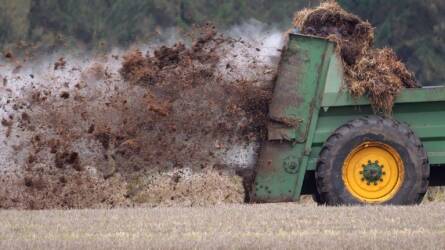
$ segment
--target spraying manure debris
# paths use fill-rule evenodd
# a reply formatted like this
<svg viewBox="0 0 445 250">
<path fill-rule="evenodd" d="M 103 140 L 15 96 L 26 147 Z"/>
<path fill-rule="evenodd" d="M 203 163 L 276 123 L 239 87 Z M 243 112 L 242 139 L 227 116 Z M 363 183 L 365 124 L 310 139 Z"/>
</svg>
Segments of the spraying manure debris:
<svg viewBox="0 0 445 250">
<path fill-rule="evenodd" d="M 391 113 L 395 98 L 403 88 L 414 88 L 419 87 L 415 77 L 397 57 L 394 51 L 388 48 L 380 49 L 373 48 L 374 42 L 374 29 L 371 24 L 354 15 L 347 12 L 334 2 L 324 2 L 317 8 L 309 9 L 305 9 L 296 13 L 294 22 L 294 26 L 299 29 L 302 34 L 324 37 L 337 43 L 337 48 L 338 52 L 341 56 L 345 70 L 346 86 L 350 93 L 354 96 L 368 96 L 375 111 L 379 113 L 383 113 L 387 114 Z"/>
<path fill-rule="evenodd" d="M 171 46 L 158 46 L 104 55 L 80 57 L 55 55 L 22 64 L 20 70 L 5 57 L 6 66 L 1 69 L 2 144 L 1 149 L 0 208 L 36 209 L 174 205 L 199 206 L 226 203 L 243 203 L 245 196 L 243 184 L 252 172 L 259 142 L 264 137 L 268 102 L 276 69 L 270 58 L 280 52 L 258 42 L 232 38 L 219 34 L 213 26 L 207 25 L 196 29 L 193 41 L 179 42 Z M 280 39 L 273 43 L 279 48 Z"/>
</svg>

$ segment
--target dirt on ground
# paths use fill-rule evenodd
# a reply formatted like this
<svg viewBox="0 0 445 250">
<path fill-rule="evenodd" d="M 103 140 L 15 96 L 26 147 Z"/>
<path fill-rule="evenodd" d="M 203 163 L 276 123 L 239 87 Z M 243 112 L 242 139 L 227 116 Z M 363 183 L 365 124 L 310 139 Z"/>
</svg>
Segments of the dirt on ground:
<svg viewBox="0 0 445 250">
<path fill-rule="evenodd" d="M 346 81 L 345 85 L 351 94 L 355 96 L 368 96 L 376 113 L 390 114 L 396 97 L 403 88 L 414 88 L 419 87 L 414 74 L 408 70 L 404 64 L 400 61 L 394 51 L 388 48 L 380 49 L 374 48 L 374 27 L 369 23 L 356 16 L 343 10 L 336 2 L 331 1 L 320 4 L 320 6 L 312 9 L 305 9 L 296 13 L 294 22 L 294 26 L 299 29 L 301 33 L 309 35 L 324 37 L 336 42 L 338 52 L 341 56 L 344 65 Z"/>
<path fill-rule="evenodd" d="M 262 54 L 261 45 L 224 36 L 218 33 L 211 24 L 196 29 L 194 39 L 169 46 L 159 46 L 94 56 L 78 57 L 67 55 L 30 59 L 17 71 L 15 64 L 7 64 L 0 73 L 2 83 L 0 87 L 2 116 L 0 156 L 0 208 L 41 209 L 64 208 L 83 208 L 172 204 L 179 203 L 189 206 L 228 203 L 242 203 L 245 199 L 243 179 L 251 176 L 259 143 L 265 135 L 265 123 L 273 79 L 276 71 L 276 63 L 271 63 L 269 55 Z"/>
</svg>

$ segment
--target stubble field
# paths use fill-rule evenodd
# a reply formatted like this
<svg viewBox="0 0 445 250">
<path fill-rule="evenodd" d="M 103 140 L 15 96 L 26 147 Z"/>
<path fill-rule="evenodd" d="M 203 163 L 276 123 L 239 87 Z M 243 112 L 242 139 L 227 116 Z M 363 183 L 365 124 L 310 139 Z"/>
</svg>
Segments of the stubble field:
<svg viewBox="0 0 445 250">
<path fill-rule="evenodd" d="M 407 207 L 320 207 L 313 205 L 283 204 L 259 205 L 237 205 L 200 208 L 168 208 L 97 210 L 44 211 L 0 211 L 0 249 L 190 249 L 336 249 L 445 249 L 445 204 L 438 203 L 418 206 Z"/>
</svg>

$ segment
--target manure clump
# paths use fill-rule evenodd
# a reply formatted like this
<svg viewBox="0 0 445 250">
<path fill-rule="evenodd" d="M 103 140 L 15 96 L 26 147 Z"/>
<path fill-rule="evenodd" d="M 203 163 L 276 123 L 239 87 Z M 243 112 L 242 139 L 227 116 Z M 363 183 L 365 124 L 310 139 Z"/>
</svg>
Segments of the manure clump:
<svg viewBox="0 0 445 250">
<path fill-rule="evenodd" d="M 318 8 L 309 9 L 305 9 L 296 13 L 294 21 L 294 26 L 299 29 L 302 34 L 318 36 L 326 38 L 337 43 L 337 51 L 341 57 L 343 62 L 345 73 L 346 86 L 351 94 L 356 97 L 364 96 L 368 96 L 373 108 L 376 113 L 390 114 L 396 97 L 403 88 L 414 88 L 419 87 L 414 74 L 408 70 L 406 66 L 398 59 L 394 51 L 388 48 L 380 49 L 374 48 L 374 29 L 370 23 L 361 19 L 357 16 L 347 12 L 334 2 L 324 2 Z"/>
</svg>

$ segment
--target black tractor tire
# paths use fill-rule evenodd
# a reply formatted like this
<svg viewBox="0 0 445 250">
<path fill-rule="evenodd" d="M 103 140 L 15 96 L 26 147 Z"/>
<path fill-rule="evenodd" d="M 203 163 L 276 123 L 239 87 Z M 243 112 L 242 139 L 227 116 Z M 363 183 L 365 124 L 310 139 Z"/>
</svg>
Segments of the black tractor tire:
<svg viewBox="0 0 445 250">
<path fill-rule="evenodd" d="M 322 204 L 335 206 L 340 205 L 364 205 L 368 203 L 356 198 L 350 193 L 346 187 L 342 177 L 342 173 L 344 162 L 352 150 L 366 142 L 373 141 L 386 144 L 396 150 L 404 164 L 404 180 L 396 194 L 388 200 L 379 204 L 388 205 L 408 205 L 419 204 L 422 200 L 428 188 L 429 182 L 430 168 L 427 155 L 422 143 L 408 125 L 400 123 L 392 119 L 375 116 L 369 116 L 354 120 L 338 128 L 328 139 L 321 150 L 315 175 L 318 194 L 317 200 Z"/>
</svg>

